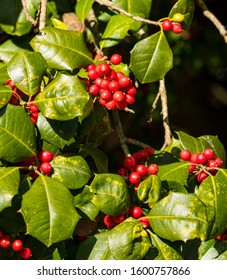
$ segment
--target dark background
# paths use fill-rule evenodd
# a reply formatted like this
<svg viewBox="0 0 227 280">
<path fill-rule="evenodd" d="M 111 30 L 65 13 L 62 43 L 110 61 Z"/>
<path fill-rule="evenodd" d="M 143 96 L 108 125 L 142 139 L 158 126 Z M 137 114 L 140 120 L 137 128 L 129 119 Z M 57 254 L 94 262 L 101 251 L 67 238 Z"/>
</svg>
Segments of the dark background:
<svg viewBox="0 0 227 280">
<path fill-rule="evenodd" d="M 195 137 L 203 135 L 217 135 L 227 150 L 227 45 L 217 29 L 208 19 L 204 17 L 201 9 L 196 5 L 193 21 L 190 30 L 183 33 L 181 37 L 177 39 L 168 34 L 167 36 L 174 54 L 174 68 L 166 75 L 166 85 L 168 93 L 169 120 L 172 133 L 181 130 Z M 136 102 L 130 107 L 135 110 L 135 114 L 121 112 L 120 114 L 126 136 L 140 140 L 154 146 L 157 150 L 162 147 L 164 139 L 162 120 L 160 104 L 152 115 L 153 122 L 149 123 L 150 114 L 149 113 L 156 94 L 158 90 L 158 83 L 146 85 L 140 85 L 138 93 L 136 97 Z M 227 24 L 227 1 L 210 0 L 205 2 L 211 12 L 212 11 L 225 27 Z M 153 6 L 150 18 L 156 20 L 168 15 L 169 11 L 176 1 L 167 1 L 153 1 Z M 117 163 L 123 156 L 122 152 L 119 148 L 119 141 L 114 131 L 105 140 L 103 147 L 108 153 L 114 151 L 112 159 L 116 159 Z M 138 147 L 130 146 L 131 151 L 138 150 Z M 125 59 L 129 54 L 129 50 L 125 50 Z M 122 48 L 118 46 L 117 52 Z"/>
</svg>

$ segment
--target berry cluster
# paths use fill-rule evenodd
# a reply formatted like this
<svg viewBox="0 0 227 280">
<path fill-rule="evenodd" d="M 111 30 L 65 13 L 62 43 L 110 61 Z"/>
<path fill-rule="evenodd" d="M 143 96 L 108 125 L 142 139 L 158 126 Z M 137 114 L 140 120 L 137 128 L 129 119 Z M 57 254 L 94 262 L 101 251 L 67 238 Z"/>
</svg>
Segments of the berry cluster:
<svg viewBox="0 0 227 280">
<path fill-rule="evenodd" d="M 170 19 L 166 19 L 162 21 L 162 29 L 165 31 L 171 31 L 175 34 L 180 34 L 182 31 L 182 26 L 179 22 L 185 21 L 184 20 L 184 15 L 181 14 L 181 13 L 177 13 Z"/>
<path fill-rule="evenodd" d="M 111 215 L 105 215 L 104 219 L 103 220 L 105 226 L 110 229 L 114 227 L 124 221 L 126 217 L 132 217 L 139 220 L 142 224 L 144 228 L 146 228 L 150 225 L 149 221 L 147 217 L 143 217 L 143 211 L 141 207 L 137 206 L 132 206 L 134 207 L 131 207 L 126 215 L 113 216 Z"/>
<path fill-rule="evenodd" d="M 149 175 L 153 175 L 157 174 L 159 169 L 157 165 L 153 163 L 147 166 L 144 163 L 148 157 L 154 153 L 154 148 L 150 147 L 139 151 L 129 156 L 125 157 L 123 164 L 124 167 L 120 168 L 117 173 L 126 179 L 129 183 L 133 185 L 135 190 L 137 190 L 140 183 L 143 180 Z"/>
<path fill-rule="evenodd" d="M 37 150 L 36 155 L 37 156 L 33 156 L 27 159 L 20 163 L 20 166 L 26 170 L 32 170 L 31 176 L 34 180 L 35 179 L 38 177 L 38 172 L 37 174 L 36 170 L 39 170 L 45 174 L 49 176 L 52 170 L 51 162 L 53 158 L 57 156 L 58 155 L 53 155 L 51 151 L 49 150 L 43 150 L 39 153 Z"/>
<path fill-rule="evenodd" d="M 217 157 L 216 156 L 214 150 L 211 148 L 207 148 L 201 153 L 192 153 L 187 149 L 181 151 L 179 155 L 182 160 L 186 161 L 190 164 L 189 171 L 191 173 L 195 174 L 197 179 L 198 183 L 200 183 L 204 180 L 210 175 L 214 175 L 217 173 L 218 169 L 222 167 L 223 162 L 221 158 Z"/>
<path fill-rule="evenodd" d="M 31 249 L 27 247 L 24 247 L 23 242 L 21 239 L 14 239 L 12 242 L 9 235 L 4 235 L 1 229 L 0 231 L 0 247 L 3 248 L 13 248 L 11 249 L 15 252 L 18 252 L 21 258 L 25 259 L 29 259 L 32 255 Z"/>
<path fill-rule="evenodd" d="M 31 120 L 35 125 L 37 122 L 39 110 L 35 103 L 31 101 L 33 101 L 35 97 L 36 96 L 32 96 L 29 101 L 31 102 L 29 102 L 22 100 L 28 98 L 28 96 L 18 89 L 12 80 L 11 79 L 7 81 L 4 84 L 10 86 L 12 90 L 12 95 L 10 100 L 9 103 L 13 105 L 22 105 L 27 104 L 26 108 L 29 114 Z"/>
<path fill-rule="evenodd" d="M 133 104 L 135 101 L 135 95 L 137 91 L 131 79 L 123 73 L 115 70 L 110 67 L 113 65 L 117 65 L 122 62 L 122 58 L 120 54 L 113 54 L 110 59 L 110 61 L 103 61 L 103 63 L 95 65 L 96 64 L 91 64 L 86 68 L 88 77 L 86 81 L 88 85 L 88 90 L 91 95 L 97 96 L 99 103 L 109 110 L 112 110 L 116 108 L 120 110 L 123 110 L 127 108 L 127 106 Z"/>
</svg>

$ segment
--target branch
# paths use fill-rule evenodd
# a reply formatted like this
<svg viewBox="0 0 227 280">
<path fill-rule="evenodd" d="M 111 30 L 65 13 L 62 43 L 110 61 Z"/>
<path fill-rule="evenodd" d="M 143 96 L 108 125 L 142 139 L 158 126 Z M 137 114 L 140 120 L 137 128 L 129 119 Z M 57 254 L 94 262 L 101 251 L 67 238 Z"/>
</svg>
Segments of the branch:
<svg viewBox="0 0 227 280">
<path fill-rule="evenodd" d="M 41 0 L 41 7 L 40 11 L 39 24 L 39 29 L 40 35 L 44 35 L 42 31 L 43 27 L 44 28 L 46 24 L 46 18 L 47 2 L 49 0 Z"/>
<path fill-rule="evenodd" d="M 161 149 L 163 149 L 171 143 L 171 132 L 169 124 L 168 110 L 167 99 L 167 94 L 165 85 L 165 81 L 163 78 L 159 83 L 159 93 L 161 98 L 162 112 L 163 120 L 163 124 L 165 135 L 165 140 L 163 145 Z"/>
<path fill-rule="evenodd" d="M 139 17 L 140 16 L 135 16 L 129 13 L 115 5 L 111 2 L 107 0 L 94 0 L 101 5 L 107 6 L 108 7 L 119 12 L 121 14 L 123 14 L 139 22 L 144 23 L 150 24 L 158 26 L 162 25 L 160 24 L 162 23 L 155 21 L 153 21 Z"/>
<path fill-rule="evenodd" d="M 225 43 L 227 43 L 227 32 L 225 28 L 222 24 L 213 13 L 209 11 L 208 7 L 206 5 L 203 0 L 197 0 L 197 1 L 199 5 L 203 11 L 204 16 L 208 18 L 215 26 L 219 31 L 219 32 L 224 39 Z"/>
<path fill-rule="evenodd" d="M 29 13 L 27 6 L 26 0 L 21 0 L 21 1 L 23 8 L 24 12 L 26 16 L 27 21 L 31 22 L 34 26 L 36 26 L 38 22 L 39 18 L 40 10 L 40 4 L 39 2 L 39 6 L 37 14 L 36 19 L 33 19 L 33 18 Z"/>
</svg>

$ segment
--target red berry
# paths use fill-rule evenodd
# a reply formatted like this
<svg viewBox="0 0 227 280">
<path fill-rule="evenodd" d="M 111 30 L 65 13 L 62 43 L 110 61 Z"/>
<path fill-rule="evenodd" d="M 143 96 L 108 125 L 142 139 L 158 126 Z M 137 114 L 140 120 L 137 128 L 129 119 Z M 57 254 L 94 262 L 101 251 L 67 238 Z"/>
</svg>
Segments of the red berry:
<svg viewBox="0 0 227 280">
<path fill-rule="evenodd" d="M 43 162 L 40 166 L 40 170 L 45 173 L 50 173 L 52 171 L 52 167 L 50 163 L 48 162 Z"/>
<path fill-rule="evenodd" d="M 131 184 L 135 185 L 140 183 L 141 177 L 139 173 L 137 172 L 131 172 L 129 175 L 128 180 Z"/>
<path fill-rule="evenodd" d="M 115 224 L 119 224 L 124 221 L 125 217 L 124 215 L 118 215 L 120 216 L 115 216 L 114 218 Z"/>
<path fill-rule="evenodd" d="M 34 156 L 31 157 L 21 162 L 22 165 L 28 165 L 28 166 L 32 165 L 32 164 L 35 160 L 36 157 Z"/>
<path fill-rule="evenodd" d="M 93 70 L 89 70 L 88 75 L 89 79 L 94 80 L 96 80 L 99 76 L 95 69 Z"/>
<path fill-rule="evenodd" d="M 115 65 L 117 65 L 121 63 L 122 61 L 122 56 L 119 54 L 113 54 L 110 59 L 111 63 Z"/>
<path fill-rule="evenodd" d="M 19 104 L 19 100 L 18 96 L 14 93 L 12 93 L 9 103 L 13 105 L 18 105 Z"/>
<path fill-rule="evenodd" d="M 107 215 L 105 216 L 103 221 L 105 226 L 108 228 L 112 228 L 115 224 L 115 217 L 110 215 Z"/>
<path fill-rule="evenodd" d="M 108 90 L 109 88 L 109 81 L 105 79 L 102 79 L 101 83 L 100 81 L 100 88 L 104 90 Z"/>
<path fill-rule="evenodd" d="M 141 150 L 137 152 L 137 158 L 139 161 L 143 161 L 147 159 L 148 158 L 148 154 L 146 150 L 144 149 L 145 150 Z"/>
<path fill-rule="evenodd" d="M 112 100 L 106 102 L 105 105 L 106 109 L 111 110 L 115 109 L 116 105 L 116 102 L 112 99 Z"/>
<path fill-rule="evenodd" d="M 180 23 L 174 23 L 172 26 L 172 31 L 174 34 L 178 34 L 182 32 L 182 27 Z"/>
<path fill-rule="evenodd" d="M 39 155 L 40 160 L 43 162 L 49 162 L 53 159 L 53 155 L 51 151 L 49 150 L 42 150 Z"/>
<path fill-rule="evenodd" d="M 142 208 L 138 206 L 136 206 L 132 207 L 129 211 L 129 213 L 133 218 L 137 219 L 141 217 L 142 217 L 143 214 L 142 209 Z"/>
<path fill-rule="evenodd" d="M 148 173 L 151 175 L 156 175 L 157 174 L 159 169 L 157 165 L 155 164 L 150 164 L 148 167 Z"/>
<path fill-rule="evenodd" d="M 112 69 L 110 69 L 110 73 L 109 71 L 108 75 L 106 75 L 106 79 L 109 81 L 114 80 L 118 80 L 118 77 L 116 71 L 115 71 Z"/>
<path fill-rule="evenodd" d="M 14 251 L 20 251 L 23 247 L 23 242 L 19 239 L 17 239 L 12 242 L 12 247 Z"/>
<path fill-rule="evenodd" d="M 113 98 L 111 91 L 109 90 L 100 90 L 100 98 L 106 101 L 108 101 L 112 100 L 112 96 Z"/>
<path fill-rule="evenodd" d="M 117 76 L 117 78 L 118 80 L 125 76 L 124 73 L 120 72 L 116 72 Z"/>
<path fill-rule="evenodd" d="M 136 172 L 137 172 L 142 176 L 143 176 L 147 175 L 148 171 L 147 167 L 145 165 L 141 164 L 136 167 Z"/>
<path fill-rule="evenodd" d="M 135 157 L 130 156 L 128 158 L 127 156 L 124 160 L 123 164 L 126 169 L 133 169 L 135 167 L 136 163 L 135 159 L 133 158 Z"/>
<path fill-rule="evenodd" d="M 114 91 L 113 98 L 116 102 L 123 102 L 125 99 L 125 94 L 121 91 L 116 91 L 115 93 Z"/>
<path fill-rule="evenodd" d="M 135 95 L 137 91 L 135 86 L 129 86 L 127 89 L 127 94 L 131 95 Z"/>
<path fill-rule="evenodd" d="M 148 219 L 149 218 L 143 217 L 139 219 L 139 220 L 143 226 L 143 228 L 145 228 L 149 227 L 150 223 Z"/>
<path fill-rule="evenodd" d="M 31 120 L 34 124 L 36 124 L 38 119 L 37 113 L 31 113 L 29 116 Z"/>
<path fill-rule="evenodd" d="M 191 156 L 190 161 L 193 163 L 198 164 L 198 160 L 197 160 L 199 153 L 195 153 L 191 154 Z"/>
<path fill-rule="evenodd" d="M 200 183 L 206 179 L 209 175 L 203 171 L 202 171 L 198 173 L 197 177 L 197 181 Z"/>
<path fill-rule="evenodd" d="M 5 84 L 5 85 L 9 85 L 11 88 L 15 88 L 16 84 L 15 86 L 14 82 L 10 79 L 6 81 Z"/>
<path fill-rule="evenodd" d="M 211 171 L 215 170 L 218 166 L 217 162 L 214 160 L 210 160 L 207 162 L 207 166 L 209 170 L 210 171 Z"/>
<path fill-rule="evenodd" d="M 132 95 L 127 94 L 126 93 L 125 98 L 126 103 L 130 105 L 134 103 L 135 101 L 135 97 Z"/>
<path fill-rule="evenodd" d="M 207 162 L 207 158 L 206 158 L 205 154 L 201 153 L 199 155 L 198 153 L 197 159 L 197 163 L 200 164 L 205 164 Z"/>
<path fill-rule="evenodd" d="M 1 229 L 0 231 L 0 240 L 4 235 L 2 231 Z"/>
<path fill-rule="evenodd" d="M 99 100 L 98 98 L 99 103 L 103 106 L 105 106 L 106 102 L 105 100 L 99 97 Z"/>
<path fill-rule="evenodd" d="M 123 102 L 116 102 L 116 108 L 120 110 L 124 110 L 127 106 L 127 104 L 124 100 Z"/>
<path fill-rule="evenodd" d="M 155 150 L 153 147 L 149 147 L 144 149 L 147 151 L 148 155 L 148 156 L 154 154 Z"/>
<path fill-rule="evenodd" d="M 128 176 L 128 170 L 124 168 L 120 168 L 117 173 L 117 174 L 121 176 L 126 176 L 124 177 Z"/>
<path fill-rule="evenodd" d="M 36 104 L 32 103 L 29 105 L 29 109 L 32 113 L 36 113 L 40 111 L 39 110 Z"/>
<path fill-rule="evenodd" d="M 0 246 L 3 248 L 8 248 L 9 247 L 11 242 L 10 241 L 10 236 L 8 235 L 6 235 L 2 237 L 0 241 Z"/>
<path fill-rule="evenodd" d="M 24 248 L 22 250 L 21 249 L 19 253 L 21 257 L 21 258 L 25 259 L 29 259 L 32 255 L 30 248 L 26 248 L 28 247 Z"/>
<path fill-rule="evenodd" d="M 91 64 L 89 65 L 88 65 L 86 69 L 88 72 L 92 70 L 95 70 L 96 69 L 96 65 L 95 64 Z"/>
<path fill-rule="evenodd" d="M 203 153 L 206 157 L 208 160 L 213 159 L 213 158 L 215 155 L 215 154 L 214 150 L 210 148 L 206 148 L 203 152 Z"/>
<path fill-rule="evenodd" d="M 191 152 L 187 149 L 181 151 L 179 156 L 180 156 L 181 159 L 186 161 L 190 159 L 191 157 Z"/>
<path fill-rule="evenodd" d="M 120 85 L 118 81 L 114 80 L 113 80 L 109 82 L 109 90 L 113 92 L 115 92 L 119 90 L 120 89 Z"/>
<path fill-rule="evenodd" d="M 196 167 L 196 165 L 190 165 L 189 168 L 189 172 L 191 173 L 195 171 Z"/>
<path fill-rule="evenodd" d="M 167 19 L 163 21 L 162 22 L 162 27 L 164 31 L 168 31 L 172 29 L 173 25 L 172 21 L 171 21 Z"/>
<path fill-rule="evenodd" d="M 214 159 L 216 161 L 219 168 L 222 167 L 223 162 L 221 158 L 218 157 Z"/>
<path fill-rule="evenodd" d="M 132 80 L 127 76 L 124 76 L 120 78 L 119 81 L 120 86 L 124 88 L 128 87 L 132 84 Z"/>
<path fill-rule="evenodd" d="M 98 85 L 96 84 L 92 84 L 89 88 L 89 93 L 93 95 L 97 95 L 98 94 L 100 89 Z"/>
<path fill-rule="evenodd" d="M 99 70 L 102 74 L 102 75 L 106 75 L 110 72 L 110 68 L 109 64 L 105 63 L 101 64 L 100 63 Z"/>
</svg>

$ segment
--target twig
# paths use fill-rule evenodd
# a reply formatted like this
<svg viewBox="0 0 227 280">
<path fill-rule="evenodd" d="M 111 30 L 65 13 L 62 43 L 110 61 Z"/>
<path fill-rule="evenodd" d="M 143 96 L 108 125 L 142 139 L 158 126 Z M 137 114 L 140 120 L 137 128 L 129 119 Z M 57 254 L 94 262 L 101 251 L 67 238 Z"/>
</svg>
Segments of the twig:
<svg viewBox="0 0 227 280">
<path fill-rule="evenodd" d="M 162 110 L 163 124 L 165 135 L 165 140 L 163 145 L 161 149 L 163 149 L 171 143 L 171 132 L 169 124 L 168 110 L 167 99 L 167 94 L 165 85 L 165 81 L 163 78 L 159 83 L 159 91 L 161 99 Z"/>
<path fill-rule="evenodd" d="M 39 7 L 37 13 L 36 19 L 33 19 L 33 18 L 29 13 L 27 6 L 26 0 L 21 0 L 21 1 L 23 8 L 24 11 L 26 16 L 27 21 L 31 22 L 34 26 L 36 26 L 38 22 L 39 18 L 40 10 L 40 4 L 39 2 Z"/>
<path fill-rule="evenodd" d="M 203 0 L 197 0 L 197 1 L 199 5 L 203 11 L 204 16 L 208 18 L 215 26 L 219 31 L 219 32 L 224 39 L 225 43 L 227 43 L 227 32 L 225 28 L 222 24 L 217 18 L 211 11 L 209 11 L 208 7 L 206 5 Z"/>
<path fill-rule="evenodd" d="M 156 96 L 151 108 L 150 115 L 150 119 L 148 121 L 150 124 L 152 121 L 152 113 L 153 113 L 157 106 L 157 104 L 161 96 L 161 95 L 160 91 L 159 91 Z"/>
<path fill-rule="evenodd" d="M 42 30 L 45 26 L 46 24 L 46 18 L 47 2 L 49 0 L 41 0 L 41 7 L 40 11 L 39 24 L 39 29 L 40 35 L 44 35 L 44 31 L 43 33 Z"/>
<path fill-rule="evenodd" d="M 153 21 L 139 17 L 140 16 L 135 16 L 129 13 L 115 5 L 111 2 L 107 0 L 94 0 L 101 5 L 104 5 L 112 9 L 117 11 L 121 14 L 123 14 L 139 22 L 144 23 L 150 24 L 158 26 L 162 25 L 160 24 L 162 23 L 155 21 Z"/>
</svg>

